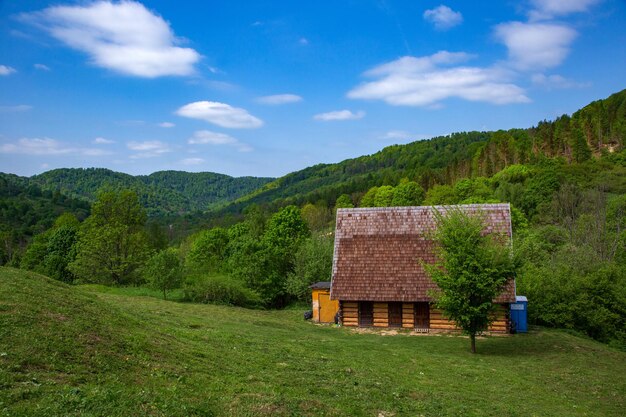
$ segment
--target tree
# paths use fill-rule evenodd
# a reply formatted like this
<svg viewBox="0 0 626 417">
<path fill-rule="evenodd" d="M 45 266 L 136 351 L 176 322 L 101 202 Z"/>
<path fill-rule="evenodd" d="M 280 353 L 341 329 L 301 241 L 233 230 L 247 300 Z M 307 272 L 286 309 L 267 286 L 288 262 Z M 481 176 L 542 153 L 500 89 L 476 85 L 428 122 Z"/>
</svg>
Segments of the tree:
<svg viewBox="0 0 626 417">
<path fill-rule="evenodd" d="M 306 300 L 310 295 L 309 287 L 313 282 L 330 280 L 333 259 L 334 239 L 330 236 L 319 235 L 306 239 L 300 246 L 296 252 L 294 258 L 294 271 L 288 275 L 285 284 L 286 292 L 300 300 Z"/>
<path fill-rule="evenodd" d="M 438 260 L 433 264 L 423 266 L 440 289 L 434 293 L 436 305 L 470 337 L 472 354 L 476 352 L 475 338 L 477 334 L 487 329 L 493 318 L 495 307 L 493 301 L 502 291 L 509 278 L 513 277 L 517 266 L 505 237 L 494 235 L 484 235 L 485 224 L 480 217 L 472 216 L 459 210 L 451 210 L 444 214 L 436 212 L 437 228 L 433 236 L 438 248 Z"/>
<path fill-rule="evenodd" d="M 70 271 L 80 278 L 88 282 L 96 282 L 119 285 L 132 283 L 136 278 L 137 269 L 148 259 L 149 251 L 144 229 L 146 218 L 145 210 L 139 205 L 137 194 L 129 189 L 120 191 L 104 191 L 99 193 L 97 201 L 92 205 L 92 215 L 81 224 L 76 260 L 69 265 Z"/>
<path fill-rule="evenodd" d="M 229 241 L 229 236 L 227 230 L 219 227 L 201 232 L 193 242 L 187 258 L 189 266 L 196 271 L 213 272 L 220 270 L 227 256 L 227 249 Z"/>
<path fill-rule="evenodd" d="M 378 190 L 378 187 L 374 186 L 375 187 L 370 188 L 361 198 L 359 206 L 362 207 L 375 207 L 376 204 L 375 201 Z"/>
<path fill-rule="evenodd" d="M 154 288 L 163 292 L 164 299 L 167 299 L 167 291 L 181 287 L 183 277 L 181 263 L 177 250 L 174 248 L 168 248 L 153 255 L 146 263 L 142 270 L 142 274 L 145 280 Z"/>
<path fill-rule="evenodd" d="M 374 201 L 375 207 L 387 207 L 391 206 L 394 195 L 394 187 L 387 185 L 385 185 L 378 188 Z"/>
<path fill-rule="evenodd" d="M 306 222 L 310 230 L 317 231 L 322 230 L 328 226 L 329 221 L 331 218 L 329 210 L 323 202 L 319 202 L 314 205 L 310 203 L 305 204 L 301 210 L 301 216 Z"/>
<path fill-rule="evenodd" d="M 337 199 L 335 205 L 335 211 L 340 208 L 353 208 L 354 206 L 352 200 L 349 195 L 345 194 L 341 194 Z"/>
<path fill-rule="evenodd" d="M 68 268 L 69 264 L 74 261 L 76 254 L 76 246 L 78 239 L 78 232 L 81 224 L 73 213 L 65 213 L 57 218 L 52 228 L 36 236 L 28 247 L 19 265 L 23 268 L 35 271 L 46 275 L 51 278 L 70 283 L 74 280 L 75 276 Z"/>
<path fill-rule="evenodd" d="M 393 206 L 417 206 L 421 205 L 425 197 L 425 193 L 423 189 L 416 182 L 410 181 L 405 181 L 407 182 L 402 182 L 395 188 L 393 198 L 391 204 Z"/>
</svg>

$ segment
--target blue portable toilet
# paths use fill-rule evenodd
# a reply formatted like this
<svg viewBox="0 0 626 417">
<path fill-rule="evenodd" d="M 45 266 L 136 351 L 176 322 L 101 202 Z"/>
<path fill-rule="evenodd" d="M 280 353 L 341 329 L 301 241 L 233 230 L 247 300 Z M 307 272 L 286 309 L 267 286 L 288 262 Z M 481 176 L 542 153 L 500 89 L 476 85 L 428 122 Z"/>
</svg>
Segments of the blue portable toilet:
<svg viewBox="0 0 626 417">
<path fill-rule="evenodd" d="M 528 302 L 527 297 L 523 296 L 516 296 L 516 302 L 510 304 L 510 317 L 513 328 L 516 333 L 526 333 L 528 329 L 527 320 L 527 306 Z"/>
</svg>

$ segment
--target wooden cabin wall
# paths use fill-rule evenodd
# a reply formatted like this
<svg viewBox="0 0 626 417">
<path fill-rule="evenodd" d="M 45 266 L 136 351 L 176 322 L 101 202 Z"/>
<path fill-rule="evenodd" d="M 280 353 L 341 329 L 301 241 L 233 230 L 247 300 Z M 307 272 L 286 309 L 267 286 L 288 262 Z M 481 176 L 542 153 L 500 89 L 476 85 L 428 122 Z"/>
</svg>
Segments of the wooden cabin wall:
<svg viewBox="0 0 626 417">
<path fill-rule="evenodd" d="M 505 333 L 509 331 L 509 324 L 508 305 L 499 304 L 496 308 L 495 319 L 489 327 L 487 331 Z M 441 310 L 432 308 L 430 315 L 430 328 L 434 330 L 460 330 L 453 321 L 450 321 L 445 318 Z"/>
<path fill-rule="evenodd" d="M 402 327 L 405 328 L 412 328 L 415 326 L 414 317 L 414 304 L 412 303 L 403 303 L 402 308 Z"/>
<path fill-rule="evenodd" d="M 358 302 L 351 302 L 341 301 L 340 306 L 342 313 L 342 323 L 344 326 L 357 327 L 358 325 Z"/>
<path fill-rule="evenodd" d="M 373 308 L 373 323 L 374 327 L 388 327 L 389 324 L 388 319 L 388 303 L 374 303 Z"/>
<path fill-rule="evenodd" d="M 508 332 L 510 328 L 509 313 L 510 308 L 508 304 L 498 304 L 495 314 L 495 319 L 489 327 L 489 331 L 494 332 Z"/>
</svg>

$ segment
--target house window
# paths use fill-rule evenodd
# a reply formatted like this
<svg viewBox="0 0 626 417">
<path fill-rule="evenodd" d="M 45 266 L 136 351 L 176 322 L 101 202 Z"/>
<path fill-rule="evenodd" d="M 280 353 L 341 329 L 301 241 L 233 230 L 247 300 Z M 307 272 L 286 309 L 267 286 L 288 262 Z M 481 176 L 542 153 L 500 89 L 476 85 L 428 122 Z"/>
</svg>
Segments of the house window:
<svg viewBox="0 0 626 417">
<path fill-rule="evenodd" d="M 414 304 L 414 325 L 416 329 L 429 329 L 430 325 L 429 320 L 430 313 L 429 308 L 429 302 L 418 302 Z"/>
<path fill-rule="evenodd" d="M 373 324 L 373 302 L 359 302 L 359 327 L 371 327 Z"/>
<path fill-rule="evenodd" d="M 402 303 L 396 302 L 388 303 L 388 323 L 389 327 L 402 327 Z"/>
</svg>

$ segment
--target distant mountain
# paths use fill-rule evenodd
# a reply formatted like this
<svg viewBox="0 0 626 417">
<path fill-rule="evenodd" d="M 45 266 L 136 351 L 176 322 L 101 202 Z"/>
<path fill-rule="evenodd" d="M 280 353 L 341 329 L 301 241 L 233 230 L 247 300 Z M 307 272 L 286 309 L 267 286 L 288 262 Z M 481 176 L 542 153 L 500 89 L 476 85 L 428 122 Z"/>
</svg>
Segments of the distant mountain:
<svg viewBox="0 0 626 417">
<path fill-rule="evenodd" d="M 402 145 L 389 146 L 374 154 L 344 161 L 336 164 L 320 164 L 292 173 L 268 183 L 213 214 L 216 218 L 228 212 L 237 213 L 250 204 L 266 205 L 271 210 L 284 205 L 322 202 L 331 207 L 340 194 L 351 194 L 355 200 L 372 186 L 395 185 L 404 177 L 420 182 L 426 190 L 436 184 L 450 184 L 461 178 L 480 176 L 488 177 L 509 165 L 520 163 L 535 163 L 546 158 L 562 158 L 568 162 L 580 162 L 593 157 L 616 154 L 623 150 L 626 142 L 626 89 L 603 100 L 594 101 L 570 116 L 564 115 L 553 121 L 542 121 L 532 128 L 492 132 L 463 132 Z"/>
<path fill-rule="evenodd" d="M 45 191 L 59 192 L 67 196 L 93 202 L 98 191 L 104 187 L 134 189 L 138 194 L 141 202 L 151 216 L 184 214 L 199 211 L 203 211 L 225 205 L 273 180 L 273 178 L 242 177 L 236 178 L 225 175 L 207 172 L 199 173 L 190 173 L 178 171 L 163 171 L 144 176 L 134 176 L 102 168 L 65 168 L 52 170 L 29 178 L 13 176 L 14 180 L 26 185 L 34 185 Z"/>
</svg>

